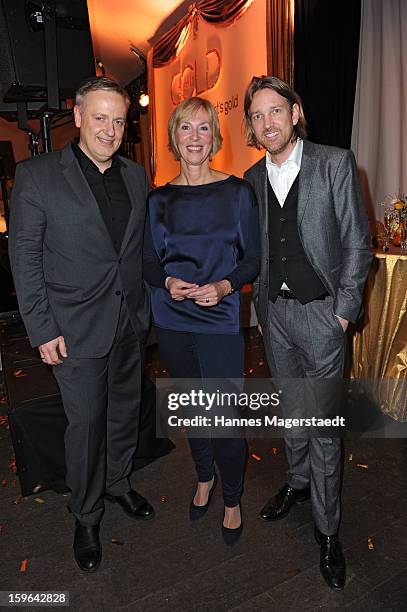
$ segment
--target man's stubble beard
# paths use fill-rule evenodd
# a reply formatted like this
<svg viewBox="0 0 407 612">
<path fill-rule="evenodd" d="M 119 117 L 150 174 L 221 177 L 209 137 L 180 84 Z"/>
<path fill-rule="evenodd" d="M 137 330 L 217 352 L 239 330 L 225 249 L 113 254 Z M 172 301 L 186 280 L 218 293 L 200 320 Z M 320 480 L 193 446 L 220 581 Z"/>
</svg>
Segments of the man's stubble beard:
<svg viewBox="0 0 407 612">
<path fill-rule="evenodd" d="M 286 150 L 290 143 L 295 142 L 296 138 L 294 134 L 294 126 L 288 139 L 276 149 L 271 149 L 266 146 L 265 147 L 265 143 L 260 143 L 269 153 L 271 156 L 275 156 L 280 154 Z"/>
</svg>

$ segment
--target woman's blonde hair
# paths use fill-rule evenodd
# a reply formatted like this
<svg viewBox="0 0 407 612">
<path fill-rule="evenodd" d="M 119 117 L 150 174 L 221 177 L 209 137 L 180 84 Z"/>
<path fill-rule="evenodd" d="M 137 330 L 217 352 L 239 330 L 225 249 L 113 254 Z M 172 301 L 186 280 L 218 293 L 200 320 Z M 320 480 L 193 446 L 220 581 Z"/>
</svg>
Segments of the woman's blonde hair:
<svg viewBox="0 0 407 612">
<path fill-rule="evenodd" d="M 212 131 L 212 144 L 211 157 L 215 155 L 221 148 L 223 139 L 220 132 L 220 127 L 217 113 L 213 105 L 208 101 L 200 97 L 191 97 L 181 102 L 174 110 L 169 120 L 168 127 L 168 147 L 177 161 L 181 158 L 177 143 L 176 134 L 181 123 L 197 113 L 201 108 L 207 113 Z"/>
</svg>

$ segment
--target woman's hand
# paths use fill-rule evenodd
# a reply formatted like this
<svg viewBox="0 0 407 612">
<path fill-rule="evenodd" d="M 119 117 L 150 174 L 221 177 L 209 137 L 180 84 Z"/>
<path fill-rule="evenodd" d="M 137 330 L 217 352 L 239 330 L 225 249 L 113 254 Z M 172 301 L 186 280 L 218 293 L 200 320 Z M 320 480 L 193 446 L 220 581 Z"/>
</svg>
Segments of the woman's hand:
<svg viewBox="0 0 407 612">
<path fill-rule="evenodd" d="M 198 287 L 198 285 L 194 283 L 190 283 L 178 278 L 172 277 L 168 277 L 166 284 L 167 289 L 174 300 L 178 301 L 182 301 L 188 297 L 188 293 L 192 290 Z"/>
<path fill-rule="evenodd" d="M 225 296 L 231 293 L 232 288 L 229 280 L 223 280 L 216 282 L 207 284 L 199 287 L 188 292 L 187 297 L 195 301 L 196 304 L 206 307 L 210 307 L 215 305 Z"/>
</svg>

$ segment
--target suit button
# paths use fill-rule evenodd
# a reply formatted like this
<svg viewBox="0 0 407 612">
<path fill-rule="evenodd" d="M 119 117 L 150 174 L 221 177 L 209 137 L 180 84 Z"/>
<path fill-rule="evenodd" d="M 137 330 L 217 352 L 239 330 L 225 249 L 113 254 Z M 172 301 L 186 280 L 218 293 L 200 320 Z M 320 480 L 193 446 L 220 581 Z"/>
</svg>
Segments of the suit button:
<svg viewBox="0 0 407 612">
<path fill-rule="evenodd" d="M 284 262 L 286 262 L 287 258 L 285 257 L 283 257 L 280 259 Z"/>
<path fill-rule="evenodd" d="M 285 222 L 287 220 L 283 217 L 281 217 L 280 220 L 281 222 Z"/>
<path fill-rule="evenodd" d="M 117 291 L 114 293 L 118 296 L 122 295 L 121 294 L 121 291 Z"/>
<path fill-rule="evenodd" d="M 286 240 L 285 236 L 284 238 L 283 236 L 280 240 L 281 243 L 284 243 Z"/>
<path fill-rule="evenodd" d="M 123 263 L 122 262 L 122 258 L 119 258 L 118 261 L 119 264 Z"/>
</svg>

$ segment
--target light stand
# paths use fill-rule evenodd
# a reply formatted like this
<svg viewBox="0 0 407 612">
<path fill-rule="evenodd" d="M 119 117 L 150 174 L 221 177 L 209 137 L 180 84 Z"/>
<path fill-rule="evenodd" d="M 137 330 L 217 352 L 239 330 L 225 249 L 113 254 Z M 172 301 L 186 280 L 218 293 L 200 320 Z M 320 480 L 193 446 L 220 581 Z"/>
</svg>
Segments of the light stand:
<svg viewBox="0 0 407 612">
<path fill-rule="evenodd" d="M 27 103 L 31 101 L 38 101 L 38 91 L 30 95 L 27 91 L 22 91 L 18 84 L 14 84 L 4 97 L 4 102 L 17 102 L 17 108 L 18 128 L 28 133 L 29 139 L 29 149 L 32 156 L 40 155 L 39 144 L 40 137 L 42 144 L 42 152 L 47 153 L 53 151 L 51 123 L 53 114 L 61 109 L 59 97 L 59 86 L 57 52 L 57 42 L 56 11 L 55 6 L 45 3 L 30 13 L 29 20 L 34 30 L 44 29 L 46 88 L 47 103 L 40 111 L 40 135 L 34 133 L 29 127 L 27 121 Z"/>
</svg>

